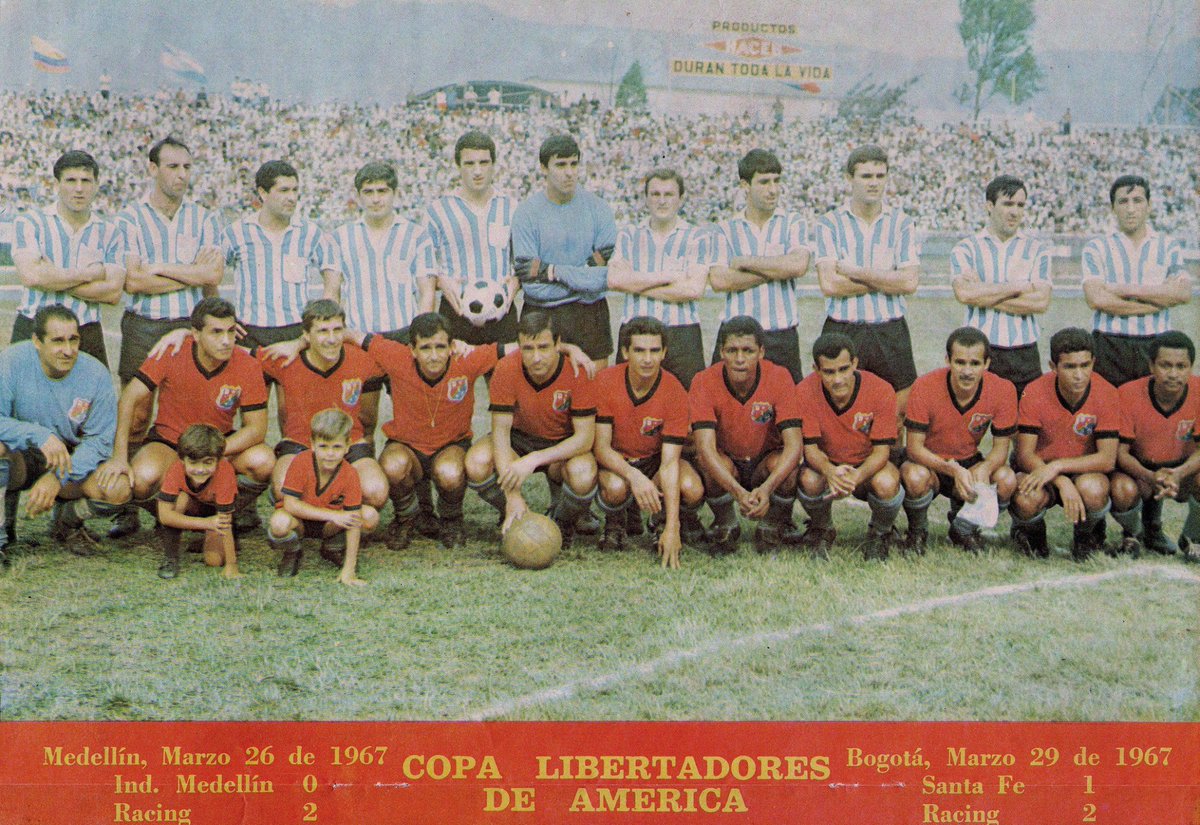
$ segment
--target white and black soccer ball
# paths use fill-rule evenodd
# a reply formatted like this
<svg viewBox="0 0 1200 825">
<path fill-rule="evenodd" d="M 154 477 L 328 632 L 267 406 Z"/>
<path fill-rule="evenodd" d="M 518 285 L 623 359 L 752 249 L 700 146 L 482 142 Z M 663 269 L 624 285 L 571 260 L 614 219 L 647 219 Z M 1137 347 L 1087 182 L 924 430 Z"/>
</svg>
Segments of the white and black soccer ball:
<svg viewBox="0 0 1200 825">
<path fill-rule="evenodd" d="M 465 286 L 460 303 L 463 311 L 463 316 L 469 321 L 477 323 L 493 321 L 499 319 L 508 297 L 504 283 L 482 280 L 478 280 Z"/>
</svg>

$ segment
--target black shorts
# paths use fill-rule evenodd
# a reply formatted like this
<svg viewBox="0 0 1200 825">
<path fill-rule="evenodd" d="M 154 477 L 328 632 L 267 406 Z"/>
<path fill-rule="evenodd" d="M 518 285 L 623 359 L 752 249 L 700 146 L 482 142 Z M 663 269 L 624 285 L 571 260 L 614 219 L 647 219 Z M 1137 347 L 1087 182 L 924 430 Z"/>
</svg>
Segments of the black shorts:
<svg viewBox="0 0 1200 825">
<path fill-rule="evenodd" d="M 940 473 L 936 473 L 938 479 L 939 485 L 938 493 L 943 496 L 960 505 L 962 504 L 962 500 L 957 494 L 953 477 Z M 969 469 L 984 460 L 982 454 L 976 453 L 976 454 L 964 460 L 959 460 L 958 463 L 964 468 Z"/>
<path fill-rule="evenodd" d="M 127 310 L 123 315 L 121 321 L 121 343 L 118 372 L 122 386 L 133 379 L 135 374 L 148 356 L 149 351 L 164 335 L 178 329 L 191 328 L 190 318 L 166 319 L 152 319 L 141 316 Z"/>
<path fill-rule="evenodd" d="M 735 474 L 739 483 L 745 490 L 750 491 L 755 488 L 754 479 L 755 472 L 759 465 L 764 462 L 766 457 L 771 453 L 767 452 L 755 458 L 747 459 L 730 458 L 734 466 Z"/>
<path fill-rule="evenodd" d="M 705 368 L 702 352 L 703 349 L 701 327 L 697 325 L 666 326 L 666 347 L 667 351 L 662 367 L 672 373 L 683 385 L 685 389 L 689 389 L 694 376 Z M 623 363 L 627 361 L 618 349 L 615 364 Z M 620 341 L 627 325 L 623 323 L 618 332 L 618 341 Z"/>
<path fill-rule="evenodd" d="M 661 452 L 659 452 L 640 459 L 628 460 L 628 463 L 648 478 L 653 479 L 659 471 L 662 457 Z"/>
<path fill-rule="evenodd" d="M 1093 341 L 1095 360 L 1094 370 L 1112 384 L 1118 387 L 1125 383 L 1149 375 L 1149 348 L 1156 336 L 1129 336 L 1093 331 Z"/>
<path fill-rule="evenodd" d="M 390 438 L 385 445 L 396 444 L 406 447 L 415 455 L 422 470 L 423 478 L 428 479 L 432 477 L 432 469 L 437 456 L 447 449 L 454 447 L 460 447 L 465 453 L 471 446 L 471 441 L 468 437 L 442 446 L 432 454 L 427 454 L 415 449 L 408 445 Z"/>
<path fill-rule="evenodd" d="M 539 306 L 526 301 L 521 310 L 521 316 L 531 311 L 544 311 L 551 315 L 563 342 L 578 345 L 592 360 L 607 359 L 614 351 L 608 304 L 605 299 L 589 304 L 575 302 L 549 307 Z"/>
<path fill-rule="evenodd" d="M 364 458 L 374 458 L 374 452 L 373 445 L 367 442 L 357 442 L 349 446 L 345 459 L 351 465 Z M 277 443 L 274 449 L 276 459 L 291 455 L 297 455 L 308 449 L 308 447 L 292 440 L 284 439 Z"/>
<path fill-rule="evenodd" d="M 263 327 L 248 325 L 244 325 L 247 333 L 245 337 L 239 341 L 239 345 L 252 349 L 269 346 L 277 343 L 299 339 L 303 333 L 303 323 L 296 323 L 291 325 L 276 327 Z"/>
<path fill-rule="evenodd" d="M 991 362 L 989 371 L 1013 383 L 1017 390 L 1018 398 L 1022 395 L 1025 387 L 1043 373 L 1038 347 L 1035 343 L 1017 347 L 991 347 Z"/>
<path fill-rule="evenodd" d="M 799 347 L 798 328 L 794 327 L 782 330 L 770 330 L 764 331 L 764 357 L 774 363 L 787 369 L 792 376 L 793 382 L 798 383 L 803 377 Z M 719 348 L 714 345 L 711 363 L 716 365 L 721 359 Z"/>
<path fill-rule="evenodd" d="M 90 322 L 79 327 L 80 340 L 80 350 L 96 358 L 108 369 L 109 368 L 103 330 L 100 322 Z M 34 328 L 33 319 L 18 313 L 14 320 L 10 343 L 14 343 L 32 339 Z"/>
<path fill-rule="evenodd" d="M 853 340 L 858 351 L 859 367 L 885 379 L 897 392 L 906 389 L 914 383 L 917 376 L 908 326 L 905 317 L 879 323 L 843 322 L 826 317 L 821 333 L 843 333 Z"/>
<path fill-rule="evenodd" d="M 45 456 L 38 447 L 32 447 L 21 450 L 10 451 L 10 456 L 18 452 L 24 457 L 26 477 L 24 482 L 20 488 L 10 486 L 6 489 L 8 493 L 15 493 L 29 489 L 48 471 L 48 465 Z M 15 520 L 17 514 L 9 513 L 9 518 Z"/>
<path fill-rule="evenodd" d="M 515 303 L 511 304 L 507 313 L 502 319 L 485 323 L 482 327 L 474 326 L 457 313 L 443 297 L 439 305 L 438 312 L 446 319 L 450 337 L 474 345 L 497 343 L 503 344 L 515 342 L 517 338 L 518 314 Z"/>
<path fill-rule="evenodd" d="M 560 442 L 554 440 L 532 435 L 513 429 L 510 433 L 510 446 L 519 458 L 531 453 L 551 447 Z"/>
</svg>

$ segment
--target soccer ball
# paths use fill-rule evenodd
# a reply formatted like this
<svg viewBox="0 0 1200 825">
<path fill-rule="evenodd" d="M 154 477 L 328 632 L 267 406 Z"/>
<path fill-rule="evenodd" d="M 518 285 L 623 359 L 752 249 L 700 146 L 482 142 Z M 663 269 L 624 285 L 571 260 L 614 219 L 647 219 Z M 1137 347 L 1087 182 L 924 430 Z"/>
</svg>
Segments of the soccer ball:
<svg viewBox="0 0 1200 825">
<path fill-rule="evenodd" d="M 552 565 L 562 548 L 562 536 L 558 525 L 549 517 L 533 512 L 528 512 L 512 524 L 502 538 L 502 551 L 507 560 L 515 566 L 524 569 L 543 569 Z"/>
<path fill-rule="evenodd" d="M 463 315 L 467 320 L 477 324 L 497 320 L 502 317 L 501 312 L 507 300 L 507 291 L 503 283 L 483 280 L 479 280 L 469 284 L 464 288 L 461 300 Z"/>
</svg>

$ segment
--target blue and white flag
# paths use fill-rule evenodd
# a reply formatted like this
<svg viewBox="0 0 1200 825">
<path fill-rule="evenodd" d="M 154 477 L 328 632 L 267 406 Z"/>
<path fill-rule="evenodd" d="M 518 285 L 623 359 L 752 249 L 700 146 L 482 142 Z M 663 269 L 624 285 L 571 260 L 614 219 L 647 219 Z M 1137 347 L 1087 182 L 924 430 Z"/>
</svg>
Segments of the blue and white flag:
<svg viewBox="0 0 1200 825">
<path fill-rule="evenodd" d="M 194 57 L 182 50 L 167 43 L 161 54 L 161 63 L 169 70 L 182 79 L 189 80 L 201 85 L 206 84 L 207 78 L 203 67 Z"/>
</svg>

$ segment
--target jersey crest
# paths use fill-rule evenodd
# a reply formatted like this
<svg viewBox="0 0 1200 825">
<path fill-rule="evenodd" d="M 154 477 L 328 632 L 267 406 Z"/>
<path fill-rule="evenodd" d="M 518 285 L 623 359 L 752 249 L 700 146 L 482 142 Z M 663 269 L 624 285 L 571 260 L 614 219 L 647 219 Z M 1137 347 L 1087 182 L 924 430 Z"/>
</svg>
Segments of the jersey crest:
<svg viewBox="0 0 1200 825">
<path fill-rule="evenodd" d="M 766 424 L 771 422 L 774 418 L 774 405 L 770 402 L 753 402 L 751 406 L 750 415 L 752 421 L 757 424 Z"/>
<path fill-rule="evenodd" d="M 357 378 L 347 379 L 342 382 L 342 401 L 344 405 L 351 407 L 357 405 L 361 397 L 363 384 L 361 379 Z"/>
<path fill-rule="evenodd" d="M 662 431 L 664 424 L 664 420 L 660 418 L 648 417 L 643 417 L 641 425 L 641 434 L 645 436 L 653 436 L 658 435 Z"/>
<path fill-rule="evenodd" d="M 874 412 L 857 412 L 854 417 L 852 426 L 854 430 L 869 436 L 873 425 L 874 417 Z"/>
<path fill-rule="evenodd" d="M 571 407 L 571 390 L 556 390 L 553 397 L 552 406 L 553 410 L 557 412 L 568 412 Z"/>
<path fill-rule="evenodd" d="M 1186 442 L 1191 439 L 1193 428 L 1194 430 L 1195 420 L 1182 420 L 1178 423 L 1175 436 L 1178 441 Z"/>
<path fill-rule="evenodd" d="M 216 400 L 216 404 L 219 409 L 226 411 L 233 409 L 239 401 L 242 390 L 241 386 L 227 385 L 222 385 L 218 393 Z"/>
<path fill-rule="evenodd" d="M 968 424 L 968 430 L 974 436 L 980 436 L 986 432 L 993 419 L 992 415 L 988 413 L 974 413 Z"/>
<path fill-rule="evenodd" d="M 450 379 L 447 384 L 447 396 L 448 400 L 455 403 L 460 402 L 467 396 L 469 386 L 467 377 L 463 376 L 457 376 Z"/>
<path fill-rule="evenodd" d="M 86 418 L 91 406 L 91 400 L 80 397 L 74 398 L 71 406 L 67 414 L 68 419 L 75 424 L 81 424 Z"/>
<path fill-rule="evenodd" d="M 1089 437 L 1094 433 L 1097 425 L 1097 416 L 1089 414 L 1077 414 L 1073 427 L 1073 430 L 1076 435 L 1083 437 Z"/>
</svg>

